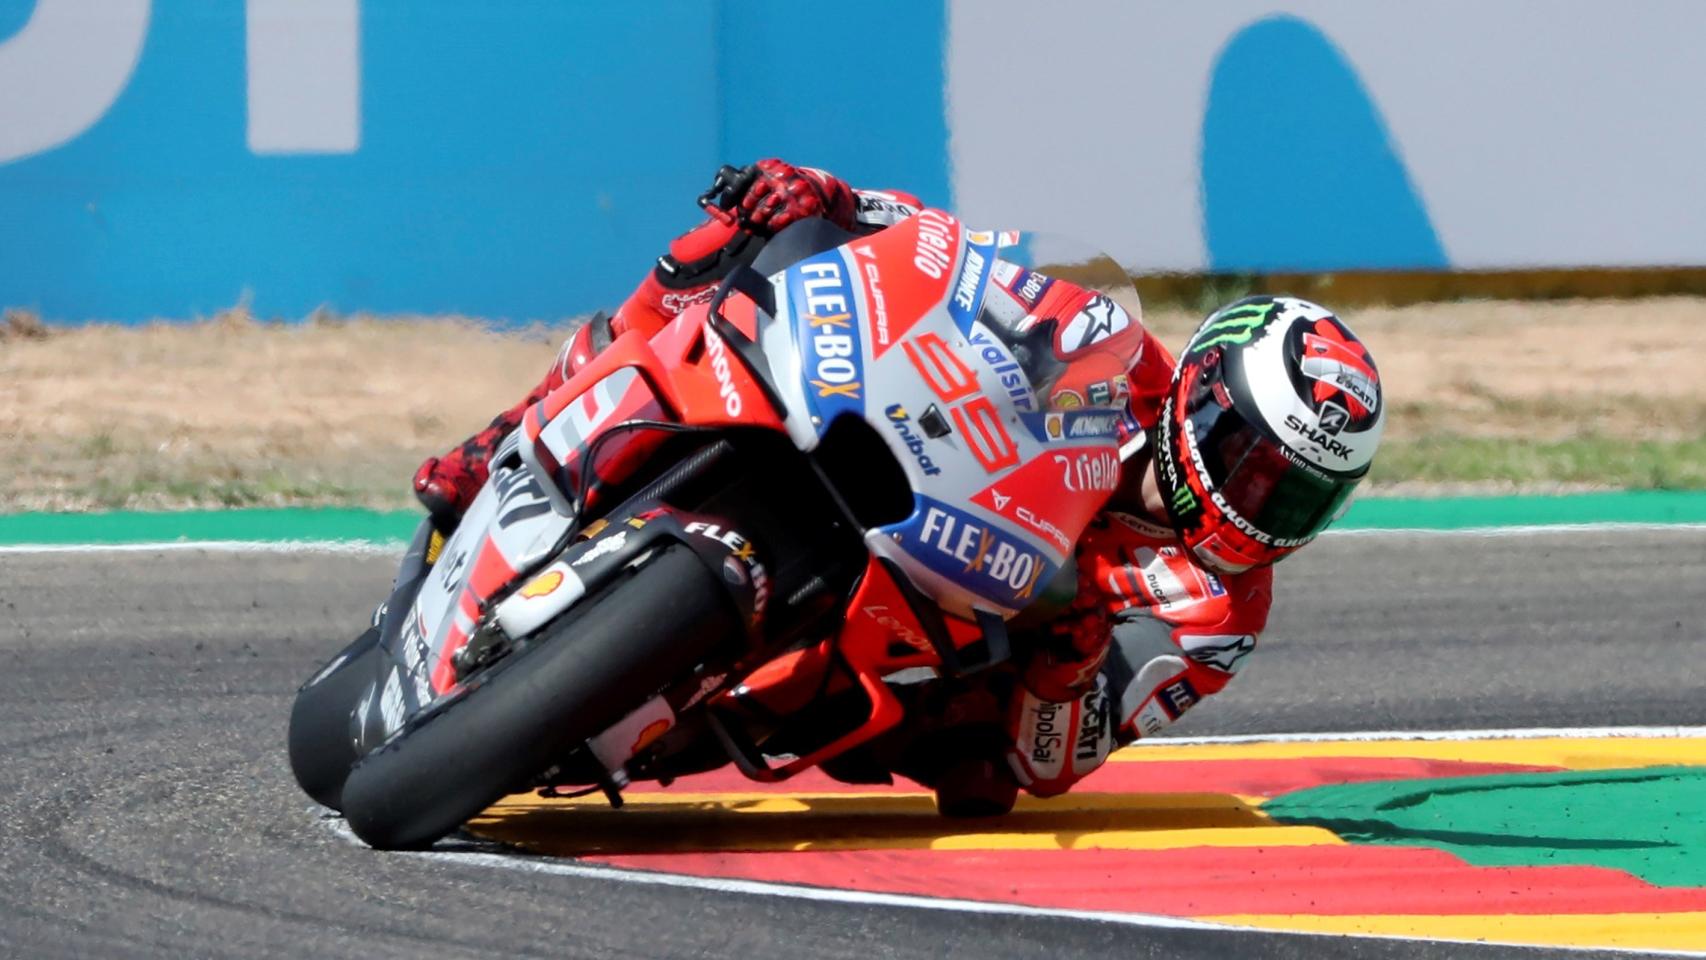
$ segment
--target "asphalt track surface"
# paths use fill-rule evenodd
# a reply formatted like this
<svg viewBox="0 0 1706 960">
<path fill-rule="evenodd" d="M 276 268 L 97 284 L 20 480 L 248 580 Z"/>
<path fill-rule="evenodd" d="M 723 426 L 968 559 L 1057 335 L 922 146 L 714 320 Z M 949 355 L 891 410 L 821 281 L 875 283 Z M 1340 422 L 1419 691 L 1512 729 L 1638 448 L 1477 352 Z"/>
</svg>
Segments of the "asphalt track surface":
<svg viewBox="0 0 1706 960">
<path fill-rule="evenodd" d="M 383 556 L 148 552 L 0 555 L 0 957 L 852 957 L 1424 957 L 1539 956 L 1549 951 L 1357 939 L 1139 928 L 1060 918 L 984 915 L 644 886 L 461 864 L 449 858 L 375 853 L 336 837 L 290 780 L 282 737 L 295 685 L 354 633 L 389 582 L 392 560 Z M 1706 670 L 1699 659 L 1706 617 L 1706 529 L 1510 536 L 1371 535 L 1328 538 L 1277 571 L 1281 595 L 1265 642 L 1235 685 L 1176 729 L 1194 735 L 1373 730 L 1706 724 Z"/>
</svg>

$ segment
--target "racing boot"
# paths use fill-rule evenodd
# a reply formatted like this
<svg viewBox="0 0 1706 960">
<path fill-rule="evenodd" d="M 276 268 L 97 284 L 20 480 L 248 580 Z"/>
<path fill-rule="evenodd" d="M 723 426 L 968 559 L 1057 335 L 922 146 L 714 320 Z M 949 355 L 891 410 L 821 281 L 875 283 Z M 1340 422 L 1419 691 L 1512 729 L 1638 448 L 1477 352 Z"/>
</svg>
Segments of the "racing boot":
<svg viewBox="0 0 1706 960">
<path fill-rule="evenodd" d="M 943 818 L 966 819 L 1000 816 L 1010 813 L 1016 803 L 1019 786 L 1003 761 L 974 756 L 963 758 L 943 771 L 934 787 L 936 809 Z"/>
<path fill-rule="evenodd" d="M 611 319 L 600 312 L 573 334 L 544 378 L 520 402 L 499 414 L 487 426 L 441 457 L 429 457 L 418 468 L 413 480 L 414 492 L 440 529 L 447 532 L 455 527 L 488 479 L 491 456 L 503 439 L 520 424 L 528 409 L 562 384 L 612 341 Z"/>
<path fill-rule="evenodd" d="M 954 819 L 999 816 L 1012 810 L 1020 787 L 1004 757 L 1011 740 L 1006 730 L 1003 703 L 1010 696 L 1009 683 L 986 676 L 979 682 L 934 679 L 896 689 L 907 709 L 906 719 L 898 729 L 880 738 L 872 747 L 892 771 L 932 789 L 938 814 Z"/>
</svg>

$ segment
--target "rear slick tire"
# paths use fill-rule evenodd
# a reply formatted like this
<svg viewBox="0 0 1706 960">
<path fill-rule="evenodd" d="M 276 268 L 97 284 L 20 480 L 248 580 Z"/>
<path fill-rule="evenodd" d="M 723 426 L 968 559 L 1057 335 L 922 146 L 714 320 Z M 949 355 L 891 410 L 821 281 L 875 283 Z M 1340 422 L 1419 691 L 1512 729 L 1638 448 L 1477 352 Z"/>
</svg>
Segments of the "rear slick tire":
<svg viewBox="0 0 1706 960">
<path fill-rule="evenodd" d="M 671 545 L 627 579 L 583 601 L 530 646 L 498 662 L 469 689 L 363 757 L 352 770 L 342 790 L 343 814 L 355 835 L 376 849 L 425 849 L 505 795 L 528 786 L 551 765 L 680 677 L 744 628 L 723 583 L 685 545 Z"/>
</svg>

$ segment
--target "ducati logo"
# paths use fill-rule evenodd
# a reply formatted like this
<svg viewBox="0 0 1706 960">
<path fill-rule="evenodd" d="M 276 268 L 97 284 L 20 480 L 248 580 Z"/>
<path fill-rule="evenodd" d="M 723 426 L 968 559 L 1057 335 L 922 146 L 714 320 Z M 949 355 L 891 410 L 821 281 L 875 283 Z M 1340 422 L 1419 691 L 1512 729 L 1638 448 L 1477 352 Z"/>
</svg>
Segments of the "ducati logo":
<svg viewBox="0 0 1706 960">
<path fill-rule="evenodd" d="M 1316 322 L 1312 332 L 1305 332 L 1302 337 L 1302 355 L 1299 366 L 1305 375 L 1315 380 L 1313 399 L 1318 405 L 1331 398 L 1342 396 L 1350 413 L 1359 419 L 1370 416 L 1379 408 L 1379 378 L 1361 342 L 1346 339 L 1339 329 L 1326 319 Z"/>
</svg>

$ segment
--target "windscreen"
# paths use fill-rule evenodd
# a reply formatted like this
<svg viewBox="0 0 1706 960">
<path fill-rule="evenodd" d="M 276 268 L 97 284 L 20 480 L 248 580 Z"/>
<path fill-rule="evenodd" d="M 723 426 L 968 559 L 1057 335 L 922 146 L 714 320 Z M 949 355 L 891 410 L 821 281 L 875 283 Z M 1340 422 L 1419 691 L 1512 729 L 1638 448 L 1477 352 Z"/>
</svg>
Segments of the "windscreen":
<svg viewBox="0 0 1706 960">
<path fill-rule="evenodd" d="M 1143 343 L 1140 306 L 1131 277 L 1111 257 L 1089 245 L 1046 230 L 1000 232 L 995 280 L 1011 295 L 1007 301 L 987 303 L 984 320 L 1003 341 L 1023 369 L 1037 397 L 1052 409 L 1117 406 L 1123 399 L 1124 375 L 1136 360 Z"/>
</svg>

